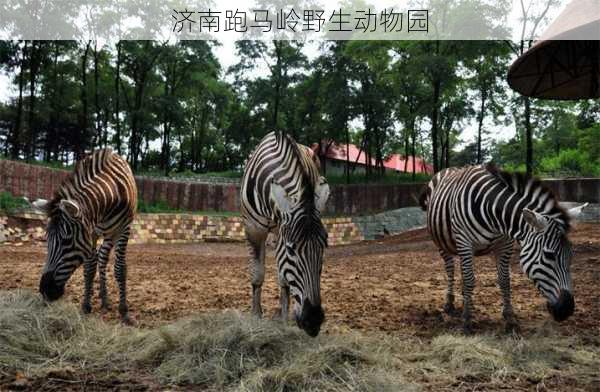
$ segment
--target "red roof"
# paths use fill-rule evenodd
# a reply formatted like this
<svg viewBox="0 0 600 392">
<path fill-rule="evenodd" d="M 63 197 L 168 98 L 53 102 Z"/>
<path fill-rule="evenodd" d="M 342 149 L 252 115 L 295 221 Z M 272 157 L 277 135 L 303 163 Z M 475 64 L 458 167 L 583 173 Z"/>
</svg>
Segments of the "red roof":
<svg viewBox="0 0 600 392">
<path fill-rule="evenodd" d="M 413 161 L 412 156 L 409 156 L 407 161 L 404 156 L 398 154 L 394 154 L 384 161 L 384 167 L 401 172 L 408 172 L 412 173 L 413 169 Z M 426 163 L 420 156 L 415 156 L 415 161 L 414 161 L 416 169 L 415 172 L 418 173 L 426 173 L 433 174 L 433 166 Z"/>
<path fill-rule="evenodd" d="M 326 158 L 334 160 L 346 161 L 348 155 L 350 162 L 365 165 L 367 164 L 366 157 L 364 151 L 361 152 L 359 148 L 352 144 L 341 144 L 333 143 L 326 152 Z M 408 156 L 408 162 L 406 162 L 404 157 L 398 154 L 393 154 L 384 161 L 384 166 L 388 169 L 403 172 L 413 172 L 413 163 L 412 156 Z M 426 163 L 422 158 L 417 156 L 415 159 L 415 164 L 416 168 L 415 172 L 420 173 L 433 173 L 433 169 L 432 165 Z M 312 147 L 315 152 L 318 148 L 318 144 L 314 143 Z M 327 143 L 323 142 L 321 146 L 324 151 L 327 146 Z M 371 158 L 371 165 L 375 166 L 375 159 Z M 405 171 L 405 163 L 407 167 Z"/>
<path fill-rule="evenodd" d="M 353 144 L 345 145 L 347 144 L 342 144 L 332 143 L 327 151 L 326 157 L 333 160 L 337 160 L 346 161 L 347 157 L 347 152 L 349 160 L 353 163 L 356 162 L 362 165 L 367 165 L 366 155 L 364 151 L 362 152 Z M 323 142 L 321 147 L 322 147 L 324 153 L 327 146 L 327 142 Z M 318 148 L 318 144 L 315 143 L 312 147 L 315 152 Z M 371 165 L 375 167 L 375 159 L 371 158 Z"/>
</svg>

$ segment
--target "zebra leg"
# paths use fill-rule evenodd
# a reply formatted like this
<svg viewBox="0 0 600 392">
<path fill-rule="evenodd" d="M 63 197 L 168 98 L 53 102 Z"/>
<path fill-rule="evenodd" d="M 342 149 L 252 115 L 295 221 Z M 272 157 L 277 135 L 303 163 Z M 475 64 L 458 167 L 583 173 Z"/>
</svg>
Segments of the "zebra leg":
<svg viewBox="0 0 600 392">
<path fill-rule="evenodd" d="M 514 314 L 511 301 L 510 272 L 510 261 L 512 254 L 513 242 L 509 241 L 500 248 L 495 251 L 497 271 L 498 284 L 501 288 L 503 300 L 503 309 L 502 314 L 506 324 L 507 331 L 519 331 L 519 325 Z"/>
<path fill-rule="evenodd" d="M 473 253 L 471 247 L 468 243 L 464 243 L 460 244 L 458 238 L 457 239 L 458 253 L 461 259 L 462 278 L 463 310 L 463 317 L 464 321 L 463 328 L 464 332 L 468 334 L 472 332 L 472 295 L 475 283 L 475 279 L 472 262 L 473 258 Z"/>
<path fill-rule="evenodd" d="M 113 241 L 109 238 L 105 238 L 98 252 L 98 259 L 99 281 L 99 294 L 101 301 L 101 309 L 105 311 L 110 310 L 110 303 L 108 299 L 107 292 L 107 287 L 106 270 L 110 253 L 113 246 Z"/>
<path fill-rule="evenodd" d="M 445 268 L 447 276 L 447 283 L 446 302 L 443 308 L 445 312 L 450 315 L 455 315 L 456 311 L 454 304 L 454 261 L 453 256 L 449 254 L 442 250 L 440 253 L 443 259 L 445 264 Z"/>
<path fill-rule="evenodd" d="M 278 319 L 286 323 L 287 323 L 289 315 L 290 291 L 289 286 L 285 280 L 281 278 L 279 278 L 280 291 L 280 295 L 279 299 L 280 303 L 280 307 L 274 315 L 272 319 Z"/>
<path fill-rule="evenodd" d="M 126 292 L 126 286 L 127 272 L 126 257 L 125 259 L 129 235 L 129 228 L 127 228 L 117 240 L 115 249 L 116 259 L 114 267 L 114 272 L 119 288 L 119 311 L 123 324 L 132 325 L 133 323 L 129 316 Z"/>
<path fill-rule="evenodd" d="M 261 297 L 262 285 L 264 281 L 265 269 L 265 254 L 266 248 L 265 243 L 268 232 L 251 233 L 247 230 L 247 238 L 251 256 L 250 263 L 252 290 L 252 307 L 251 311 L 254 316 L 262 317 Z"/>
<path fill-rule="evenodd" d="M 84 261 L 84 298 L 82 304 L 82 309 L 83 313 L 87 314 L 91 313 L 92 308 L 91 304 L 91 300 L 93 293 L 93 287 L 94 279 L 96 274 L 97 262 L 98 255 L 96 251 L 92 258 Z"/>
</svg>

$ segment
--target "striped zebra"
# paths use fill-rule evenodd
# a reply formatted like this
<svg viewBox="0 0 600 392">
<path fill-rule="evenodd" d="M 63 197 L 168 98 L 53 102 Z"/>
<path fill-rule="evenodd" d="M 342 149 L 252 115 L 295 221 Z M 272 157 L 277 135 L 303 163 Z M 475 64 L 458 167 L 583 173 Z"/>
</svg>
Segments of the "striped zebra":
<svg viewBox="0 0 600 392">
<path fill-rule="evenodd" d="M 329 195 L 329 186 L 319 174 L 317 159 L 308 147 L 298 144 L 287 134 L 271 132 L 263 138 L 247 162 L 241 185 L 241 210 L 251 255 L 250 266 L 252 277 L 252 313 L 262 317 L 261 290 L 264 279 L 265 242 L 269 231 L 275 230 L 277 234 L 276 253 L 280 291 L 280 307 L 278 317 L 287 322 L 290 294 L 295 300 L 294 313 L 297 325 L 313 337 L 318 335 L 324 317 L 320 294 L 320 280 L 324 250 L 327 245 L 327 233 L 322 223 L 320 216 Z"/>
<path fill-rule="evenodd" d="M 126 294 L 126 250 L 132 221 L 136 210 L 137 200 L 137 189 L 133 175 L 127 162 L 109 149 L 96 151 L 77 163 L 74 171 L 60 186 L 51 201 L 39 200 L 33 203 L 35 208 L 46 213 L 49 219 L 47 227 L 48 247 L 47 259 L 40 282 L 40 292 L 46 300 L 53 301 L 63 296 L 66 283 L 77 267 L 83 264 L 85 286 L 82 307 L 84 313 L 91 313 L 91 299 L 93 292 L 93 284 L 97 267 L 100 275 L 100 295 L 102 309 L 107 311 L 110 307 L 107 296 L 106 281 L 106 267 L 111 249 L 115 246 L 116 260 L 114 270 L 120 293 L 119 310 L 123 323 L 130 323 Z M 102 245 L 97 249 L 98 237 L 103 237 Z"/>
<path fill-rule="evenodd" d="M 472 262 L 472 257 L 492 253 L 496 256 L 497 280 L 503 295 L 503 316 L 508 329 L 519 328 L 512 309 L 510 287 L 510 262 L 514 240 L 520 244 L 520 266 L 546 299 L 548 310 L 557 321 L 563 321 L 574 313 L 574 304 L 570 266 L 572 248 L 567 236 L 570 226 L 570 217 L 578 214 L 585 205 L 568 211 L 563 210 L 550 190 L 542 185 L 540 181 L 520 174 L 512 174 L 499 170 L 492 165 L 481 165 L 446 169 L 439 172 L 433 177 L 421 198 L 421 206 L 427 213 L 428 230 L 445 263 L 448 282 L 444 311 L 454 313 L 454 256 L 460 256 L 463 284 L 463 306 L 464 328 L 467 333 L 471 330 L 472 296 L 475 280 Z"/>
</svg>

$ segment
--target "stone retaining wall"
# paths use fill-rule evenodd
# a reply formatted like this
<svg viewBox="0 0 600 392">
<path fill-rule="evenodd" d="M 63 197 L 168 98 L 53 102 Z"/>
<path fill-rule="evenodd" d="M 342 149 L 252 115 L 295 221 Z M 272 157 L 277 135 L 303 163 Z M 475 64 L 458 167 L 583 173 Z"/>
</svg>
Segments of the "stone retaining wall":
<svg viewBox="0 0 600 392">
<path fill-rule="evenodd" d="M 130 242 L 134 244 L 172 244 L 217 241 L 228 242 L 244 241 L 245 235 L 242 221 L 239 216 L 219 216 L 184 214 L 138 214 L 133 224 Z M 347 244 L 380 238 L 386 235 L 392 235 L 426 226 L 425 214 L 419 207 L 409 207 L 367 216 L 324 218 L 323 222 L 328 232 L 328 241 L 330 246 Z M 19 244 L 30 241 L 43 241 L 45 237 L 45 216 L 34 212 L 26 212 L 8 216 L 0 214 L 0 243 L 8 243 Z M 590 204 L 577 220 L 589 222 L 600 222 L 600 204 Z M 565 208 L 576 206 L 581 203 L 563 203 Z"/>
<path fill-rule="evenodd" d="M 238 242 L 246 240 L 242 221 L 239 216 L 215 216 L 184 214 L 138 214 L 133 224 L 130 244 L 173 244 L 203 242 Z M 27 212 L 6 216 L 0 215 L 0 243 L 20 244 L 33 241 L 44 241 L 46 220 L 44 215 L 32 212 Z M 334 246 L 362 241 L 365 237 L 357 224 L 350 218 L 324 218 L 323 222 L 329 234 L 329 245 Z"/>
</svg>

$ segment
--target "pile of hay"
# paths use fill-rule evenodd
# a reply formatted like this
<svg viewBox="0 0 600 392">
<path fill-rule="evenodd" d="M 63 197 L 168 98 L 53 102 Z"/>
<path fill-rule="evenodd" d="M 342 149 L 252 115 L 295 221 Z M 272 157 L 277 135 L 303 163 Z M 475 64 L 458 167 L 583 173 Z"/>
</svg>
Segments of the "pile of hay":
<svg viewBox="0 0 600 392">
<path fill-rule="evenodd" d="M 73 381 L 92 375 L 96 379 L 115 380 L 136 378 L 163 385 L 193 385 L 212 390 L 269 391 L 337 391 L 346 390 L 375 391 L 420 390 L 426 387 L 457 389 L 475 384 L 491 389 L 509 385 L 535 386 L 549 381 L 589 388 L 599 387 L 600 351 L 598 341 L 591 344 L 571 338 L 557 337 L 550 331 L 541 331 L 539 335 L 527 339 L 492 335 L 469 337 L 447 334 L 426 342 L 407 336 L 343 334 L 322 336 L 312 339 L 296 328 L 265 320 L 260 320 L 232 311 L 216 314 L 197 315 L 156 329 L 138 329 L 105 322 L 94 316 L 82 316 L 78 308 L 70 304 L 59 303 L 48 306 L 34 293 L 23 291 L 0 292 L 0 374 L 22 374 L 31 380 L 52 377 L 67 378 Z"/>
</svg>

